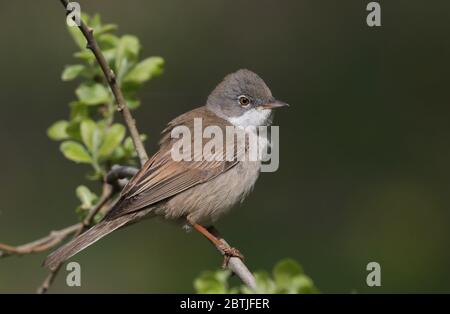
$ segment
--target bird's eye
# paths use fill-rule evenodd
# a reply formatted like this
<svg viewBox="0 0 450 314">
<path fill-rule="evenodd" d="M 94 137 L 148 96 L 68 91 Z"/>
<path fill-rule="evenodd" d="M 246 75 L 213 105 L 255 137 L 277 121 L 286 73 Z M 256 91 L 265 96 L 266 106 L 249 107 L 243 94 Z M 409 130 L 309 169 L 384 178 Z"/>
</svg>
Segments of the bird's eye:
<svg viewBox="0 0 450 314">
<path fill-rule="evenodd" d="M 239 102 L 242 107 L 248 107 L 250 105 L 250 101 L 248 97 L 244 95 L 240 95 L 238 99 L 239 99 Z"/>
</svg>

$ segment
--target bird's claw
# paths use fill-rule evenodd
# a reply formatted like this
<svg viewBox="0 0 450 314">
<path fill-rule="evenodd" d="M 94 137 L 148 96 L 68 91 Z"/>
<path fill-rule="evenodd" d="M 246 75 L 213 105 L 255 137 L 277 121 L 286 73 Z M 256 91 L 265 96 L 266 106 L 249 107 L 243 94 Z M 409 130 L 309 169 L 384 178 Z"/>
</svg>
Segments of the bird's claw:
<svg viewBox="0 0 450 314">
<path fill-rule="evenodd" d="M 223 251 L 224 259 L 222 266 L 223 269 L 226 269 L 228 265 L 229 261 L 231 257 L 236 257 L 242 260 L 244 260 L 244 256 L 242 255 L 238 249 L 224 245 L 219 248 Z"/>
</svg>

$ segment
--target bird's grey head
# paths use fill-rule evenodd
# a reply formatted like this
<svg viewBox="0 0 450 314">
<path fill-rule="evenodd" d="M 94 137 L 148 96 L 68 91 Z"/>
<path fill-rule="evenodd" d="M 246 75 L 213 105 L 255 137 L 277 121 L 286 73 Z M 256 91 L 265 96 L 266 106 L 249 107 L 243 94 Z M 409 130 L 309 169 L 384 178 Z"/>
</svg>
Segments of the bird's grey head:
<svg viewBox="0 0 450 314">
<path fill-rule="evenodd" d="M 240 127 L 270 125 L 272 118 L 272 109 L 279 107 L 287 106 L 287 104 L 277 100 L 273 97 L 271 91 L 262 79 L 258 75 L 251 71 L 243 69 L 228 75 L 224 79 L 213 91 L 208 98 L 207 103 L 207 108 L 233 124 Z"/>
</svg>

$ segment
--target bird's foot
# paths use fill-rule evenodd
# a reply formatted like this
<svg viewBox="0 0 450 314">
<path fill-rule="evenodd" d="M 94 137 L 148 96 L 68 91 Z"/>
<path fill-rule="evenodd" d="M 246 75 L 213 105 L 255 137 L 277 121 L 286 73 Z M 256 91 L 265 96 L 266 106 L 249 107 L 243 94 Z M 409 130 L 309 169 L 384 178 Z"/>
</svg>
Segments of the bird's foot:
<svg viewBox="0 0 450 314">
<path fill-rule="evenodd" d="M 240 260 L 244 260 L 244 256 L 241 254 L 239 250 L 233 247 L 225 246 L 227 245 L 223 245 L 219 248 L 223 251 L 224 259 L 222 266 L 222 268 L 226 269 L 228 265 L 229 261 L 231 257 L 236 257 L 242 259 Z"/>
</svg>

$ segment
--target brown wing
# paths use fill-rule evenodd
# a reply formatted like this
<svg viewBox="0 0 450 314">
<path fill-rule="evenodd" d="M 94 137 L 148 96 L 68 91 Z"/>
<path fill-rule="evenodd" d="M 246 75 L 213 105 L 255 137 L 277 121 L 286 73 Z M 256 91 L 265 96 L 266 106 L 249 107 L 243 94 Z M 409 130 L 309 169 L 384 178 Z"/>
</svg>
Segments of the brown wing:
<svg viewBox="0 0 450 314">
<path fill-rule="evenodd" d="M 129 182 L 122 192 L 121 199 L 113 212 L 108 215 L 108 218 L 118 217 L 153 205 L 161 201 L 171 197 L 191 187 L 208 181 L 212 179 L 236 165 L 238 161 L 236 157 L 239 153 L 235 144 L 234 152 L 235 158 L 231 161 L 225 161 L 225 153 L 223 149 L 216 149 L 213 153 L 214 157 L 218 156 L 223 161 L 215 161 L 216 158 L 211 158 L 212 161 L 174 161 L 171 155 L 171 149 L 173 144 L 177 139 L 170 138 L 170 132 L 175 126 L 184 125 L 188 127 L 192 130 L 193 122 L 193 118 L 202 115 L 202 121 L 203 127 L 211 125 L 226 124 L 224 120 L 219 120 L 203 107 L 201 107 L 173 120 L 163 132 L 163 136 L 160 142 L 160 149 Z"/>
</svg>

